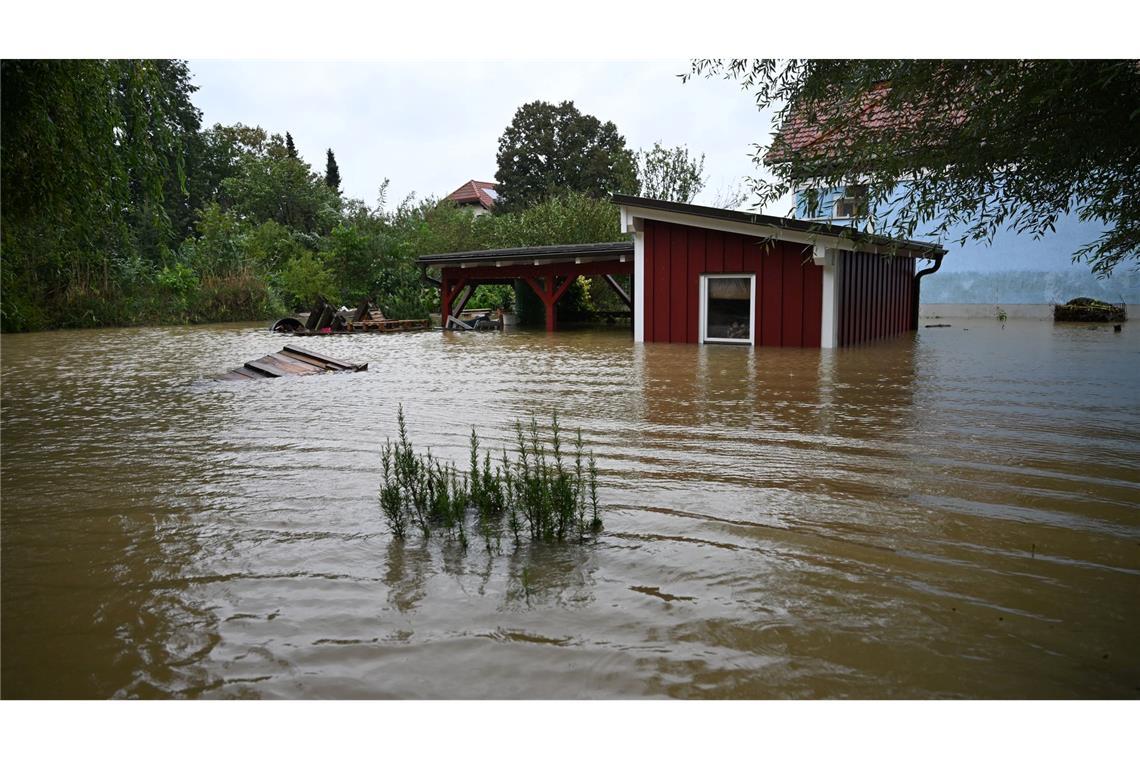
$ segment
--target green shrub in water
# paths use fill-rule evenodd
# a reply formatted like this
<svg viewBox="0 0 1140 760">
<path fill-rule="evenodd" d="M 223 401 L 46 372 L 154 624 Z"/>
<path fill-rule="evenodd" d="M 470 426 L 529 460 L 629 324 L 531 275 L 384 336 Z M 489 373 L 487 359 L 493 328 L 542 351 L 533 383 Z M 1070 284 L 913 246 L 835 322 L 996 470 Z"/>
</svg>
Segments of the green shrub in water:
<svg viewBox="0 0 1140 760">
<path fill-rule="evenodd" d="M 435 459 L 429 450 L 418 454 L 409 441 L 402 405 L 397 413 L 398 440 L 386 440 L 381 452 L 382 480 L 378 502 L 395 537 L 404 539 L 409 529 L 418 529 L 426 538 L 438 531 L 467 545 L 467 521 L 472 520 L 489 549 L 499 540 L 504 523 L 518 543 L 526 533 L 535 542 L 580 541 L 602 529 L 597 489 L 597 465 L 592 453 L 585 459 L 580 429 L 576 434 L 572 460 L 563 453 L 563 432 L 554 414 L 548 443 L 542 437 L 534 417 L 525 429 L 520 420 L 515 423 L 516 447 L 514 460 L 504 449 L 499 463 L 494 463 L 490 451 L 481 453 L 478 435 L 472 428 L 468 472 L 460 473 L 454 464 Z"/>
</svg>

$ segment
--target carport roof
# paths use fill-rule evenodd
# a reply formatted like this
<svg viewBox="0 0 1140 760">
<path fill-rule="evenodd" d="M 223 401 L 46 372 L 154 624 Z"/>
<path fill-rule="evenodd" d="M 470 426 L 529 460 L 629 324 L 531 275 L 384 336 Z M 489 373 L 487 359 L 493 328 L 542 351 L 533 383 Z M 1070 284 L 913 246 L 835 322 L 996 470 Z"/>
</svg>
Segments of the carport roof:
<svg viewBox="0 0 1140 760">
<path fill-rule="evenodd" d="M 539 246 L 434 254 L 419 257 L 416 262 L 422 266 L 460 266 L 464 264 L 486 264 L 497 261 L 552 261 L 570 258 L 583 258 L 595 261 L 618 259 L 622 256 L 632 256 L 634 251 L 633 241 L 628 241 L 598 243 Z"/>
</svg>

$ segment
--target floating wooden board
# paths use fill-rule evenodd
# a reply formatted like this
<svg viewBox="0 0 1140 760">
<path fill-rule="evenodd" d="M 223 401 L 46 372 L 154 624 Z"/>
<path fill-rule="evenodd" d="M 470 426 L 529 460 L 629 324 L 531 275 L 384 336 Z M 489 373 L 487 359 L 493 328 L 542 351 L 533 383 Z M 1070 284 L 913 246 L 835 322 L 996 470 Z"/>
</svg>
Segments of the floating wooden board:
<svg viewBox="0 0 1140 760">
<path fill-rule="evenodd" d="M 247 362 L 242 366 L 220 375 L 217 379 L 226 380 L 243 380 L 314 374 L 326 372 L 367 371 L 368 363 L 358 364 L 347 362 L 292 345 L 287 345 L 281 351 Z"/>
</svg>

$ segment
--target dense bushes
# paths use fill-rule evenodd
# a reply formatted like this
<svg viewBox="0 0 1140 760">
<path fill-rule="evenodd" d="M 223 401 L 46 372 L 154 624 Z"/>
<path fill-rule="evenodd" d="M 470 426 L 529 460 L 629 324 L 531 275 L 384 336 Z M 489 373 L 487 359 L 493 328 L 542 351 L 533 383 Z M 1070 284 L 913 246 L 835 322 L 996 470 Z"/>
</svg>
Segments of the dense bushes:
<svg viewBox="0 0 1140 760">
<path fill-rule="evenodd" d="M 351 306 L 369 297 L 392 318 L 422 318 L 438 307 L 438 291 L 425 283 L 414 261 L 423 254 L 508 247 L 621 240 L 616 209 L 609 201 L 570 192 L 513 213 L 477 217 L 449 203 L 409 198 L 392 211 L 343 197 L 278 135 L 240 124 L 202 129 L 186 64 L 175 61 L 3 61 L 2 198 L 0 293 L 0 328 L 6 331 L 68 327 L 265 319 L 286 310 L 309 308 L 317 298 Z M 576 282 L 558 307 L 564 319 L 588 318 L 592 309 L 590 283 Z M 470 303 L 473 307 L 525 306 L 509 286 L 483 286 Z"/>
</svg>

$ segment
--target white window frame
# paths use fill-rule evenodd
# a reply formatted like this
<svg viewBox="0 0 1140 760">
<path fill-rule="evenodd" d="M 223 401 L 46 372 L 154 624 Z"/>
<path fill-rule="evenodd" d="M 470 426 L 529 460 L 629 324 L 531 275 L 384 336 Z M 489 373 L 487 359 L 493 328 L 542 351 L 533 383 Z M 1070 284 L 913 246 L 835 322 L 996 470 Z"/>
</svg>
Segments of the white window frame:
<svg viewBox="0 0 1140 760">
<path fill-rule="evenodd" d="M 731 273 L 702 274 L 700 278 L 699 299 L 699 343 L 718 343 L 742 345 L 755 345 L 756 283 L 756 273 L 740 272 Z M 727 279 L 730 278 L 748 278 L 750 282 L 749 339 L 711 338 L 707 336 L 707 302 L 708 280 L 713 279 Z"/>
</svg>

